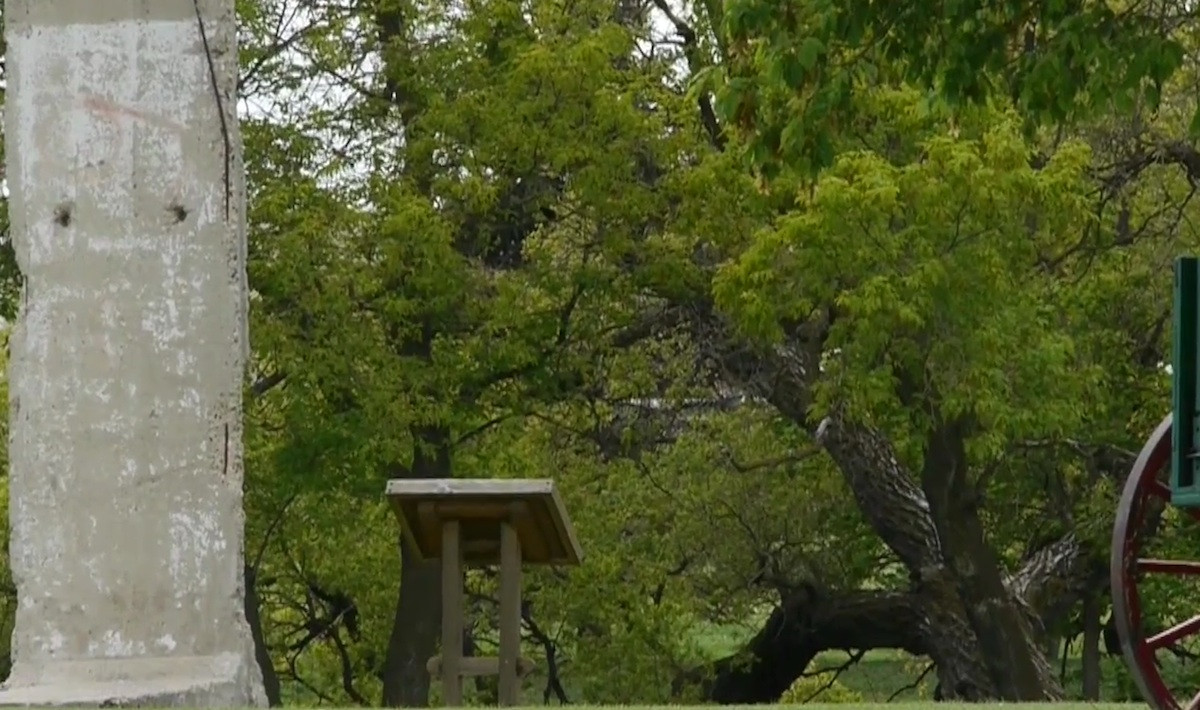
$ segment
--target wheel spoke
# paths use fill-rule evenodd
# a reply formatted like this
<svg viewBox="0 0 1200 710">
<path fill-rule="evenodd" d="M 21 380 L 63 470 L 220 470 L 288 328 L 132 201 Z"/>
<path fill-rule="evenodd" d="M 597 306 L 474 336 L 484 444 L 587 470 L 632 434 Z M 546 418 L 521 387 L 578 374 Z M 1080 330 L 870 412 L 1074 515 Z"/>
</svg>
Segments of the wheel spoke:
<svg viewBox="0 0 1200 710">
<path fill-rule="evenodd" d="M 1176 575 L 1181 576 L 1200 575 L 1200 562 L 1181 560 L 1147 559 L 1138 559 L 1137 564 L 1138 571 Z"/>
<path fill-rule="evenodd" d="M 1149 647 L 1156 650 L 1174 643 L 1195 633 L 1200 630 L 1200 616 L 1196 616 L 1149 638 L 1146 642 Z"/>
</svg>

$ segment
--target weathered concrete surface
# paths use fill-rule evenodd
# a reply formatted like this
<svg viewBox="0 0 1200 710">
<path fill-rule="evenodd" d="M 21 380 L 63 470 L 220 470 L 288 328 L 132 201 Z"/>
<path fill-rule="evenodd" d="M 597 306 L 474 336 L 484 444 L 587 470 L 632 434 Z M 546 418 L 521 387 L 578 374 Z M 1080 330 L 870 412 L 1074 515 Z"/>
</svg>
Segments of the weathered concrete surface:
<svg viewBox="0 0 1200 710">
<path fill-rule="evenodd" d="M 9 0 L 5 2 L 8 92 L 5 119 L 12 234 L 26 282 L 22 312 L 11 340 L 11 560 L 20 598 L 13 641 L 14 666 L 0 704 L 81 704 L 234 706 L 266 704 L 243 609 L 241 391 L 247 344 L 242 167 L 235 112 L 236 53 L 231 0 Z"/>
</svg>

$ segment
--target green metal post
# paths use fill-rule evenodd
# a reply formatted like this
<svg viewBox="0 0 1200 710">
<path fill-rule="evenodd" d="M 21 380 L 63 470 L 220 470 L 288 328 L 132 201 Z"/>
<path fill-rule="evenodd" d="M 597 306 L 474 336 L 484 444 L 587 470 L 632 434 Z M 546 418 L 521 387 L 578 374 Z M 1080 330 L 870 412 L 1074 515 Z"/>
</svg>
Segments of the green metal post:
<svg viewBox="0 0 1200 710">
<path fill-rule="evenodd" d="M 1170 484 L 1172 504 L 1182 507 L 1200 507 L 1200 477 L 1196 468 L 1200 461 L 1196 445 L 1200 438 L 1200 421 L 1197 394 L 1200 389 L 1200 364 L 1197 359 L 1200 348 L 1200 260 L 1195 257 L 1182 257 L 1177 260 L 1175 271 L 1172 380 L 1173 384 L 1173 431 L 1171 480 Z"/>
</svg>

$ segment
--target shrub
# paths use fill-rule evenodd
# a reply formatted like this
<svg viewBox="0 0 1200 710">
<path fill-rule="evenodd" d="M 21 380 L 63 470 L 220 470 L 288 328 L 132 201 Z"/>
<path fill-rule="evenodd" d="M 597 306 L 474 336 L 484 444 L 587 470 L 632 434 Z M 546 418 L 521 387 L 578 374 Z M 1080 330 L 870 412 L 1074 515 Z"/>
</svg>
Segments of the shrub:
<svg viewBox="0 0 1200 710">
<path fill-rule="evenodd" d="M 816 702 L 832 704 L 843 704 L 862 703 L 864 699 L 860 693 L 848 688 L 836 679 L 835 671 L 830 670 L 810 676 L 802 676 L 794 681 L 787 691 L 780 697 L 779 704 L 791 705 L 809 702 Z"/>
</svg>

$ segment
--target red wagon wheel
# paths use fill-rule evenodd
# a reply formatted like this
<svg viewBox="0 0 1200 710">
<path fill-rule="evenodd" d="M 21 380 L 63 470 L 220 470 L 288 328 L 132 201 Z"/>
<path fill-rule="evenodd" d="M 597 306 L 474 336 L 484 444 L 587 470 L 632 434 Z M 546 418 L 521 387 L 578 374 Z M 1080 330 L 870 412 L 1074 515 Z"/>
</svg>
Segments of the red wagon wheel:
<svg viewBox="0 0 1200 710">
<path fill-rule="evenodd" d="M 1165 418 L 1139 454 L 1121 496 L 1114 528 L 1110 571 L 1114 619 L 1127 665 L 1146 702 L 1159 710 L 1200 710 L 1200 631 L 1200 563 L 1187 558 L 1200 558 L 1200 533 L 1194 522 L 1200 519 L 1200 510 L 1170 507 L 1171 416 Z"/>
</svg>

